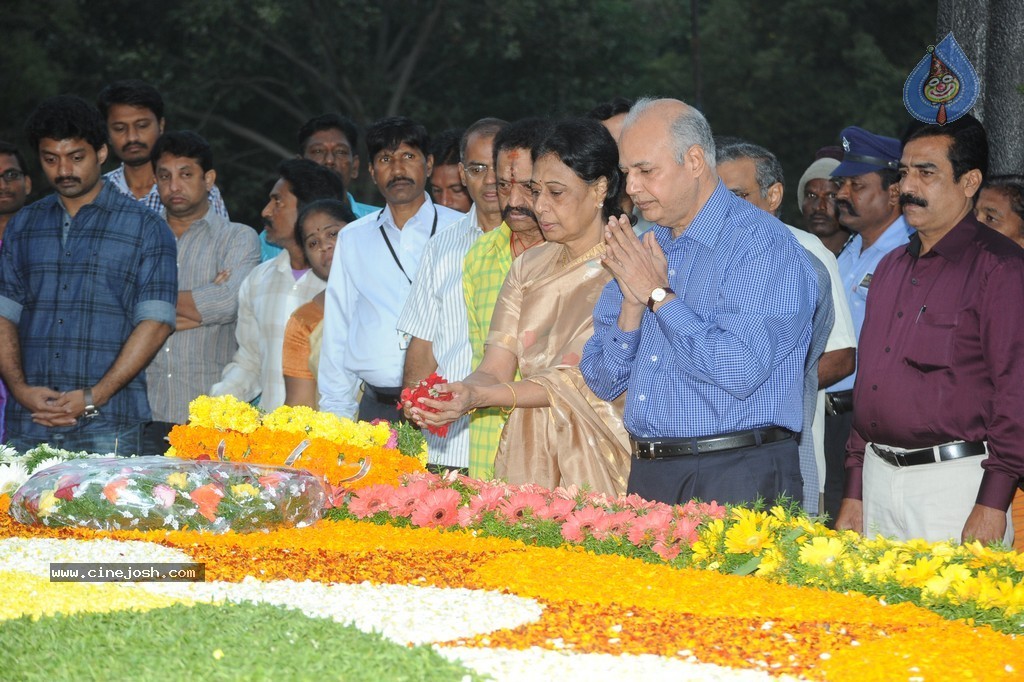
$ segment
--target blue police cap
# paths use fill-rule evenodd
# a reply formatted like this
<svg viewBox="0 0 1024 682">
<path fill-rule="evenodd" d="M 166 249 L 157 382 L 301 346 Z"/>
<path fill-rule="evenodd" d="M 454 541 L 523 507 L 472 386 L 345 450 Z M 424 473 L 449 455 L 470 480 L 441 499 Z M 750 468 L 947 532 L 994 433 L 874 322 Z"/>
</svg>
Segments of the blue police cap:
<svg viewBox="0 0 1024 682">
<path fill-rule="evenodd" d="M 901 144 L 897 139 L 874 134 L 859 127 L 852 126 L 844 129 L 841 134 L 844 153 L 842 161 L 830 174 L 834 177 L 844 177 L 855 176 L 886 169 L 897 170 L 901 154 Z"/>
</svg>

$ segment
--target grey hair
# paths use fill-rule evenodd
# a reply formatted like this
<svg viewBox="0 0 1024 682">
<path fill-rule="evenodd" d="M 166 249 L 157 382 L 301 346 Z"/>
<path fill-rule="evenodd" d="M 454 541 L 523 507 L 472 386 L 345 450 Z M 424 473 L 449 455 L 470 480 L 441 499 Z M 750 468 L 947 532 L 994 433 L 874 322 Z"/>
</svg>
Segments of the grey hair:
<svg viewBox="0 0 1024 682">
<path fill-rule="evenodd" d="M 490 138 L 496 136 L 502 129 L 508 125 L 508 122 L 502 119 L 491 117 L 487 117 L 479 120 L 470 125 L 462 134 L 459 147 L 460 153 L 460 160 L 465 161 L 466 153 L 470 137 L 475 134 Z"/>
<path fill-rule="evenodd" d="M 785 180 L 781 164 L 773 153 L 764 147 L 738 138 L 718 138 L 718 162 L 725 162 L 746 159 L 751 159 L 755 163 L 756 178 L 762 199 L 767 198 L 769 189 L 775 184 L 779 183 L 785 186 Z"/>
<path fill-rule="evenodd" d="M 689 106 L 671 123 L 670 130 L 673 140 L 676 163 L 683 163 L 687 151 L 694 145 L 700 146 L 704 153 L 705 162 L 713 172 L 716 164 L 716 147 L 710 125 L 702 113 L 693 107 Z M 635 104 L 631 107 L 624 121 L 623 128 L 631 125 L 654 104 L 663 100 L 659 98 L 644 97 L 637 100 Z"/>
</svg>

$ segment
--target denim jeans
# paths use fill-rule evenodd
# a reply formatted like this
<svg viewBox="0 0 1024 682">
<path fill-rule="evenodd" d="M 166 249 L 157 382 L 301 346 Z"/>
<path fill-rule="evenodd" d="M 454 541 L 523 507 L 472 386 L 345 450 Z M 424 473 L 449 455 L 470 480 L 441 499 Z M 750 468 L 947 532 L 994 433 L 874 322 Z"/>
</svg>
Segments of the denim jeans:
<svg viewBox="0 0 1024 682">
<path fill-rule="evenodd" d="M 53 447 L 73 451 L 83 451 L 100 454 L 111 454 L 122 456 L 143 455 L 142 438 L 144 424 L 140 423 L 117 432 L 95 433 L 51 433 L 45 441 L 23 438 L 10 433 L 6 444 L 23 453 L 45 442 Z"/>
</svg>

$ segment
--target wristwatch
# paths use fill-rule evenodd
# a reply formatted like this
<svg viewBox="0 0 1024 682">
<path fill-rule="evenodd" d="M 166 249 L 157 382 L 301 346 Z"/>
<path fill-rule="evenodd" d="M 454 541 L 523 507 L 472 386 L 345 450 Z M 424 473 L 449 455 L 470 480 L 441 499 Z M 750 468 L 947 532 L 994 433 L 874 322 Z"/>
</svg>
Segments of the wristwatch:
<svg viewBox="0 0 1024 682">
<path fill-rule="evenodd" d="M 654 313 L 654 305 L 663 301 L 670 294 L 675 294 L 674 290 L 668 287 L 658 287 L 652 291 L 647 302 L 647 307 Z"/>
<path fill-rule="evenodd" d="M 85 388 L 83 391 L 83 396 L 85 404 L 85 409 L 81 416 L 84 418 L 92 418 L 99 415 L 99 411 L 95 404 L 91 388 Z"/>
</svg>

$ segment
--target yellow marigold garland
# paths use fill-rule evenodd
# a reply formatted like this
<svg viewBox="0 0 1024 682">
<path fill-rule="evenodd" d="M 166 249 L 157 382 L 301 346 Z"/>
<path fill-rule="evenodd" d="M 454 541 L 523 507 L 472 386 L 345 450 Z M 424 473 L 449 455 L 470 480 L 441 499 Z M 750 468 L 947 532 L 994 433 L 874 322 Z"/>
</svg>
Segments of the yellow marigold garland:
<svg viewBox="0 0 1024 682">
<path fill-rule="evenodd" d="M 362 479 L 346 484 L 346 488 L 359 488 L 382 483 L 396 484 L 403 474 L 424 471 L 425 451 L 418 457 L 406 457 L 391 443 L 392 431 L 386 423 L 355 422 L 305 407 L 281 407 L 261 417 L 255 408 L 230 396 L 215 397 L 201 396 L 190 403 L 190 424 L 175 426 L 168 437 L 172 447 L 166 454 L 186 459 L 215 458 L 220 441 L 225 440 L 225 456 L 228 460 L 281 465 L 302 440 L 311 441 L 294 465 L 325 477 L 328 482 L 335 484 L 357 473 L 363 461 L 369 459 L 370 472 Z"/>
</svg>

